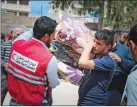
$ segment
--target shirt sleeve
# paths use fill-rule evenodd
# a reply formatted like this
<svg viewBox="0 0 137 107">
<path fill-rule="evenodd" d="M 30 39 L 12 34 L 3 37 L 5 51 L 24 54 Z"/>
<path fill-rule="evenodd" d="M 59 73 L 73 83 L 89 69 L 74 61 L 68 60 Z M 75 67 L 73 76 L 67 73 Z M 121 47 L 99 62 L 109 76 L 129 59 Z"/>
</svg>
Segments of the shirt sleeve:
<svg viewBox="0 0 137 107">
<path fill-rule="evenodd" d="M 58 77 L 57 70 L 58 70 L 57 65 L 57 61 L 55 57 L 56 56 L 53 56 L 48 65 L 47 69 L 46 73 L 47 71 L 47 75 L 50 85 L 51 88 L 55 88 L 58 84 L 59 85 L 60 82 Z"/>
<path fill-rule="evenodd" d="M 129 106 L 133 105 L 137 105 L 137 82 L 136 84 L 137 80 L 137 75 L 136 77 L 137 73 L 137 69 L 136 71 L 133 71 L 128 77 L 126 85 L 127 85 L 126 89 L 127 95 L 127 104 L 128 106 L 131 105 Z"/>
<path fill-rule="evenodd" d="M 126 57 L 125 59 L 122 59 L 122 64 L 121 62 L 120 66 L 123 70 L 124 71 L 130 71 L 135 65 L 136 64 L 135 61 L 134 61 L 130 51 L 129 48 L 127 48 Z"/>
<path fill-rule="evenodd" d="M 94 70 L 101 71 L 105 71 L 109 72 L 110 71 L 114 71 L 115 67 L 116 67 L 116 63 L 112 58 L 108 57 L 104 57 L 102 58 L 98 58 L 93 60 L 95 64 L 94 69 Z"/>
<path fill-rule="evenodd" d="M 15 39 L 13 43 L 19 40 L 28 40 L 33 37 L 33 29 L 29 29 L 29 30 L 25 32 Z"/>
</svg>

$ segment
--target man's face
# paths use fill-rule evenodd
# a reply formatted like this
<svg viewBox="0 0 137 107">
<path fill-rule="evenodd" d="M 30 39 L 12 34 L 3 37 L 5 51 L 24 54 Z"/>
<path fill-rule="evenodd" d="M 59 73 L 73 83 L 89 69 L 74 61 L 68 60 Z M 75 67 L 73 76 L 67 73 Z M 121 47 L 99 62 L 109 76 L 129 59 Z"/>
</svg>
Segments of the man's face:
<svg viewBox="0 0 137 107">
<path fill-rule="evenodd" d="M 123 45 L 126 41 L 125 36 L 127 35 L 122 35 L 120 38 L 120 41 Z"/>
<path fill-rule="evenodd" d="M 94 44 L 91 52 L 97 55 L 101 55 L 107 52 L 108 52 L 109 48 L 110 50 L 111 45 L 107 45 L 104 41 L 105 40 L 100 40 L 94 39 Z"/>
<path fill-rule="evenodd" d="M 15 31 L 13 36 L 12 40 L 14 40 L 19 36 L 24 33 L 24 30 L 19 30 L 21 31 Z"/>
<path fill-rule="evenodd" d="M 21 34 L 17 34 L 15 35 L 14 35 L 12 40 L 14 40 Z"/>
<path fill-rule="evenodd" d="M 54 32 L 50 35 L 47 34 L 45 37 L 45 43 L 48 48 L 50 47 L 50 43 L 54 40 Z"/>
<path fill-rule="evenodd" d="M 137 46 L 132 40 L 128 40 L 128 44 L 130 48 L 132 54 L 135 61 L 136 63 L 137 61 Z"/>
</svg>

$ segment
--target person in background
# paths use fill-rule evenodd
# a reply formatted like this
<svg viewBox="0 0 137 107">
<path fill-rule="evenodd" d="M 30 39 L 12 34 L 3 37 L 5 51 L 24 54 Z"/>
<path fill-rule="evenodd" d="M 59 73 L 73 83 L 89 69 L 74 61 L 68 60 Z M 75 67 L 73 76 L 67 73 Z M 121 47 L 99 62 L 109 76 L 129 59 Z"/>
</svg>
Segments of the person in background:
<svg viewBox="0 0 137 107">
<path fill-rule="evenodd" d="M 137 106 L 137 22 L 130 30 L 129 35 L 128 33 L 127 41 L 129 46 L 134 59 L 136 63 L 136 65 L 132 68 L 131 72 L 128 77 L 127 80 L 125 90 L 123 96 L 124 99 L 126 94 L 127 98 L 127 105 L 130 106 Z"/>
<path fill-rule="evenodd" d="M 13 41 L 22 33 L 24 32 L 24 30 L 19 28 L 15 28 L 13 31 L 12 40 L 10 40 L 1 44 L 1 105 L 2 105 L 8 90 L 7 89 L 7 77 L 8 63 L 10 55 L 10 53 Z"/>
<path fill-rule="evenodd" d="M 8 40 L 12 40 L 13 35 L 13 31 L 11 31 L 8 37 Z"/>
<path fill-rule="evenodd" d="M 119 106 L 120 104 L 120 103 L 124 89 L 126 83 L 127 77 L 130 72 L 130 70 L 134 67 L 135 63 L 129 49 L 129 47 L 124 44 L 114 42 L 113 48 L 112 49 L 110 53 L 109 52 L 110 57 L 111 57 L 117 62 L 116 67 L 114 74 L 114 75 L 108 89 L 108 98 L 107 105 L 112 106 Z"/>
<path fill-rule="evenodd" d="M 124 45 L 126 45 L 126 41 L 127 33 L 123 33 L 125 34 L 120 35 L 120 39 L 119 42 Z"/>
<path fill-rule="evenodd" d="M 1 34 L 1 45 L 4 41 L 5 43 L 5 36 L 2 32 Z"/>
<path fill-rule="evenodd" d="M 55 37 L 53 36 L 58 34 L 60 30 L 60 27 L 55 21 L 48 17 L 44 16 L 38 18 L 35 23 L 32 31 L 32 29 L 31 29 L 19 36 L 14 42 L 12 47 L 11 54 L 9 62 L 10 65 L 8 71 L 8 89 L 11 96 L 10 105 L 11 106 L 26 106 L 24 105 L 31 106 L 49 106 L 49 98 L 51 95 L 51 88 L 54 88 L 60 84 L 59 79 L 57 73 L 57 61 L 55 57 L 49 52 L 48 47 L 49 47 L 51 42 L 54 38 Z"/>
<path fill-rule="evenodd" d="M 98 30 L 95 34 L 95 36 L 94 40 L 90 38 L 88 40 L 87 46 L 85 47 L 83 52 L 79 60 L 79 67 L 89 69 L 91 70 L 87 71 L 86 71 L 84 79 L 79 88 L 79 93 L 78 91 L 79 97 L 78 102 L 78 106 L 97 106 L 102 105 L 100 106 L 106 105 L 107 99 L 107 89 L 111 80 L 113 76 L 116 64 L 115 60 L 112 59 L 109 55 L 109 51 L 112 47 L 114 42 L 114 36 L 112 32 L 108 30 L 104 29 L 99 31 Z M 90 59 L 90 57 L 91 51 L 94 55 L 95 53 L 95 59 Z"/>
</svg>

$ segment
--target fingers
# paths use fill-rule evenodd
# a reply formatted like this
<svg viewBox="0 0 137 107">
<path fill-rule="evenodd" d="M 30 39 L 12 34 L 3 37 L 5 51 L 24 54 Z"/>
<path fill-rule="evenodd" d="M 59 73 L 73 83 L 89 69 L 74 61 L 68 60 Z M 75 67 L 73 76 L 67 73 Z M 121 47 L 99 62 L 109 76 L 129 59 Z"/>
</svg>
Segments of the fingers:
<svg viewBox="0 0 137 107">
<path fill-rule="evenodd" d="M 56 32 L 60 32 L 62 24 L 63 23 L 59 23 L 56 28 Z"/>
<path fill-rule="evenodd" d="M 118 62 L 121 62 L 121 58 L 116 54 L 111 52 L 109 54 L 110 57 Z"/>
<path fill-rule="evenodd" d="M 116 59 L 115 54 L 111 52 L 110 51 L 109 55 L 112 59 Z"/>
<path fill-rule="evenodd" d="M 60 22 L 56 27 L 54 36 L 55 40 L 56 40 L 60 39 L 58 38 L 59 36 L 59 34 L 61 30 L 62 24 Z"/>
<path fill-rule="evenodd" d="M 94 44 L 94 40 L 93 39 L 90 35 L 88 36 L 87 45 L 93 45 Z"/>
</svg>

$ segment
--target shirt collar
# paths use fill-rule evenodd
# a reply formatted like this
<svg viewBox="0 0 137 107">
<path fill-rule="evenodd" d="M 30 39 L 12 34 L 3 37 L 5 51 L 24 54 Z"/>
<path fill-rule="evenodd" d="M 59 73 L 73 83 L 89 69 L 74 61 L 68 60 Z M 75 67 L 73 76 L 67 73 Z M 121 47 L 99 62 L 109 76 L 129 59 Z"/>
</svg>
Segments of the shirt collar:
<svg viewBox="0 0 137 107">
<path fill-rule="evenodd" d="M 117 51 L 117 43 L 115 47 L 111 49 L 111 52 L 113 52 Z"/>
<path fill-rule="evenodd" d="M 39 40 L 34 38 L 34 37 L 31 38 L 34 40 L 35 40 L 41 44 L 48 50 L 48 48 L 43 42 Z"/>
<path fill-rule="evenodd" d="M 137 70 L 137 63 L 131 70 L 131 72 L 135 72 L 133 71 Z"/>
</svg>

